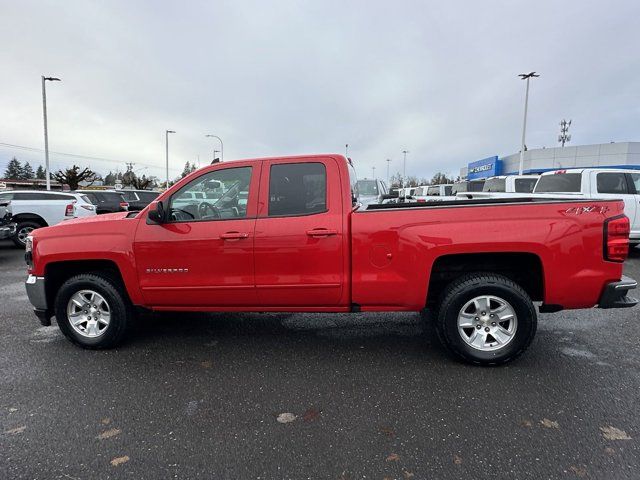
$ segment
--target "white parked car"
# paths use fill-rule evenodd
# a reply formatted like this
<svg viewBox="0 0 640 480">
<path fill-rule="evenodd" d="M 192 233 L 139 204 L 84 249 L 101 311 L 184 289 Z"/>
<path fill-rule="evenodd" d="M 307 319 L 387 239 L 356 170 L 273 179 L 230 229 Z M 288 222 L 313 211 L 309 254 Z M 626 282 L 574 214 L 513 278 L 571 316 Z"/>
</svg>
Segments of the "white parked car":
<svg viewBox="0 0 640 480">
<path fill-rule="evenodd" d="M 602 168 L 584 168 L 580 169 L 568 169 L 546 172 L 542 174 L 535 187 L 533 193 L 537 196 L 552 196 L 556 198 L 623 199 L 625 206 L 625 215 L 629 218 L 631 226 L 630 237 L 630 242 L 633 246 L 640 244 L 640 171 L 628 169 Z"/>
<path fill-rule="evenodd" d="M 12 220 L 16 225 L 16 230 L 12 239 L 17 246 L 24 247 L 27 235 L 35 229 L 56 224 L 68 219 L 96 215 L 95 207 L 84 194 L 35 190 L 11 190 L 0 192 L 0 200 L 11 200 Z"/>
<path fill-rule="evenodd" d="M 505 176 L 497 176 L 486 179 L 481 192 L 464 192 L 456 194 L 458 199 L 473 199 L 494 198 L 517 197 L 529 197 L 533 191 L 536 184 L 540 176 L 538 175 L 507 175 Z"/>
</svg>

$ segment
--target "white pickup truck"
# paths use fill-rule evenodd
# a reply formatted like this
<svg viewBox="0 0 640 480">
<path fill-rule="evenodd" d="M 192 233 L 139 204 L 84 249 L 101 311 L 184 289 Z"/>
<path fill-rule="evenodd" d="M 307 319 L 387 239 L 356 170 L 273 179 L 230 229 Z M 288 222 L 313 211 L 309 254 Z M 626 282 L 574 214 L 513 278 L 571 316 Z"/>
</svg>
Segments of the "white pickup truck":
<svg viewBox="0 0 640 480">
<path fill-rule="evenodd" d="M 417 202 L 440 201 L 451 200 L 455 200 L 456 196 L 452 194 L 453 184 L 438 184 L 434 185 L 419 186 L 415 191 L 414 196 Z"/>
<path fill-rule="evenodd" d="M 584 168 L 582 169 L 566 169 L 547 172 L 543 173 L 537 183 L 533 192 L 535 196 L 540 196 L 552 194 L 554 198 L 587 198 L 596 200 L 603 199 L 622 199 L 625 204 L 624 212 L 630 221 L 630 245 L 640 245 L 640 171 L 629 169 L 603 168 Z"/>
<path fill-rule="evenodd" d="M 30 232 L 37 228 L 54 225 L 68 219 L 96 215 L 96 210 L 87 197 L 81 194 L 74 193 L 31 190 L 12 190 L 0 192 L 0 201 L 11 201 L 12 215 L 12 221 L 17 225 L 12 239 L 17 246 L 24 248 L 26 239 Z"/>
<path fill-rule="evenodd" d="M 507 175 L 503 176 L 496 176 L 486 179 L 481 192 L 467 192 L 457 193 L 457 199 L 478 199 L 493 198 L 516 197 L 526 197 L 530 196 L 538 180 L 539 175 Z"/>
</svg>

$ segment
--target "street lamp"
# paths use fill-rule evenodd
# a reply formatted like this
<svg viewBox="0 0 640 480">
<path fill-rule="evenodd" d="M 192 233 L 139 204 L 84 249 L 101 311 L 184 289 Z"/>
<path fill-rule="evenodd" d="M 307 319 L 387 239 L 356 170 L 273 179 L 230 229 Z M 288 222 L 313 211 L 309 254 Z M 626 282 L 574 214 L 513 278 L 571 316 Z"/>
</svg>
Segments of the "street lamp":
<svg viewBox="0 0 640 480">
<path fill-rule="evenodd" d="M 171 130 L 166 130 L 165 135 L 166 158 L 166 189 L 170 188 L 169 187 L 169 158 L 168 141 L 168 137 L 170 133 L 176 133 L 175 131 Z"/>
<path fill-rule="evenodd" d="M 402 182 L 403 192 L 403 197 L 406 202 L 406 157 L 409 152 L 408 150 L 403 150 L 402 152 L 404 157 L 403 162 L 403 178 Z"/>
<path fill-rule="evenodd" d="M 223 142 L 221 138 L 219 136 L 211 134 L 206 134 L 205 137 L 210 137 L 215 138 L 220 142 L 221 148 L 220 152 L 221 154 L 221 161 L 224 161 L 223 155 Z M 213 160 L 215 160 L 215 149 L 214 152 L 214 156 Z"/>
<path fill-rule="evenodd" d="M 387 165 L 387 188 L 391 187 L 390 186 L 390 178 L 389 173 L 391 159 L 386 159 Z"/>
<path fill-rule="evenodd" d="M 58 78 L 54 77 L 48 77 L 42 76 L 42 86 L 43 108 L 44 131 L 45 153 L 45 160 L 46 182 L 46 189 L 51 190 L 50 177 L 49 151 L 48 148 L 48 133 L 47 120 L 46 97 L 46 92 L 45 81 L 62 81 Z"/>
<path fill-rule="evenodd" d="M 523 126 L 521 144 L 520 158 L 519 171 L 519 175 L 523 175 L 524 156 L 525 142 L 525 138 L 527 115 L 528 103 L 529 87 L 529 83 L 531 78 L 535 78 L 541 76 L 533 72 L 518 75 L 522 80 L 526 80 L 526 87 L 525 102 L 524 111 Z"/>
</svg>

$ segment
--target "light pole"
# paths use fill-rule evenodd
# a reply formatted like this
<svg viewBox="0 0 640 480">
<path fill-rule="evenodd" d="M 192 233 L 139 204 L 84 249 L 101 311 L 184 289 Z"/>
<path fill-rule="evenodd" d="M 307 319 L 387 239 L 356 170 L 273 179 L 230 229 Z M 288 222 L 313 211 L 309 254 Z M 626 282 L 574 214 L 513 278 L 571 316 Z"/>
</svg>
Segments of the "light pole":
<svg viewBox="0 0 640 480">
<path fill-rule="evenodd" d="M 46 92 L 45 81 L 61 81 L 59 78 L 42 76 L 42 87 L 43 109 L 44 132 L 45 152 L 45 160 L 46 182 L 46 189 L 49 190 L 51 189 L 50 178 L 50 166 L 49 162 L 48 139 L 47 114 L 46 103 Z"/>
<path fill-rule="evenodd" d="M 386 159 L 387 165 L 387 188 L 390 188 L 390 175 L 389 177 L 390 171 L 390 165 L 391 159 Z"/>
<path fill-rule="evenodd" d="M 406 157 L 409 152 L 408 150 L 404 150 L 402 151 L 403 155 L 403 177 L 402 181 L 403 193 L 403 197 L 406 202 Z"/>
<path fill-rule="evenodd" d="M 213 157 L 214 161 L 216 158 L 216 154 L 219 153 L 220 153 L 220 151 L 215 149 L 213 151 Z"/>
<path fill-rule="evenodd" d="M 376 179 L 375 172 L 376 168 L 374 165 L 372 168 L 372 175 L 374 180 Z"/>
<path fill-rule="evenodd" d="M 224 157 L 223 150 L 223 142 L 221 138 L 219 136 L 211 134 L 207 134 L 204 136 L 209 137 L 216 138 L 220 143 L 221 147 L 220 151 L 221 155 L 221 162 L 225 161 L 224 160 L 223 155 Z M 213 160 L 215 160 L 215 149 L 214 152 L 214 156 Z"/>
<path fill-rule="evenodd" d="M 166 130 L 165 135 L 166 158 L 166 189 L 170 188 L 169 187 L 169 158 L 168 141 L 168 137 L 170 133 L 176 133 L 175 131 L 171 130 Z"/>
<path fill-rule="evenodd" d="M 519 169 L 519 175 L 523 175 L 524 156 L 525 142 L 525 138 L 527 115 L 528 103 L 529 87 L 529 83 L 531 78 L 535 78 L 541 76 L 533 72 L 529 73 L 521 74 L 517 75 L 523 80 L 527 79 L 526 80 L 526 85 L 525 102 L 524 111 L 523 126 L 521 143 L 521 147 Z"/>
</svg>

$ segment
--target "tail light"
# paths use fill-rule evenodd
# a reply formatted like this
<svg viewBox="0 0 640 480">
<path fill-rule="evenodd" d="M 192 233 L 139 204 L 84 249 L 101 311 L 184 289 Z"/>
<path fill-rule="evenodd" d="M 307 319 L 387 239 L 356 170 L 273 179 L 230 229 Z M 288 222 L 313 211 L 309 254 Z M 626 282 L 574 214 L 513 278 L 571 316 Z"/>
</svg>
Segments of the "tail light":
<svg viewBox="0 0 640 480">
<path fill-rule="evenodd" d="M 426 200 L 421 198 L 418 198 L 417 201 L 417 203 L 426 203 Z"/>
<path fill-rule="evenodd" d="M 124 202 L 120 202 L 120 208 L 124 210 L 128 210 L 129 204 L 130 203 Z"/>
<path fill-rule="evenodd" d="M 604 220 L 604 247 L 603 255 L 605 260 L 616 262 L 624 262 L 628 255 L 629 249 L 629 245 L 630 223 L 628 217 L 621 215 Z"/>
<path fill-rule="evenodd" d="M 73 217 L 75 214 L 75 210 L 74 205 L 75 204 L 71 203 L 67 205 L 65 211 L 65 216 L 69 217 Z"/>
</svg>

